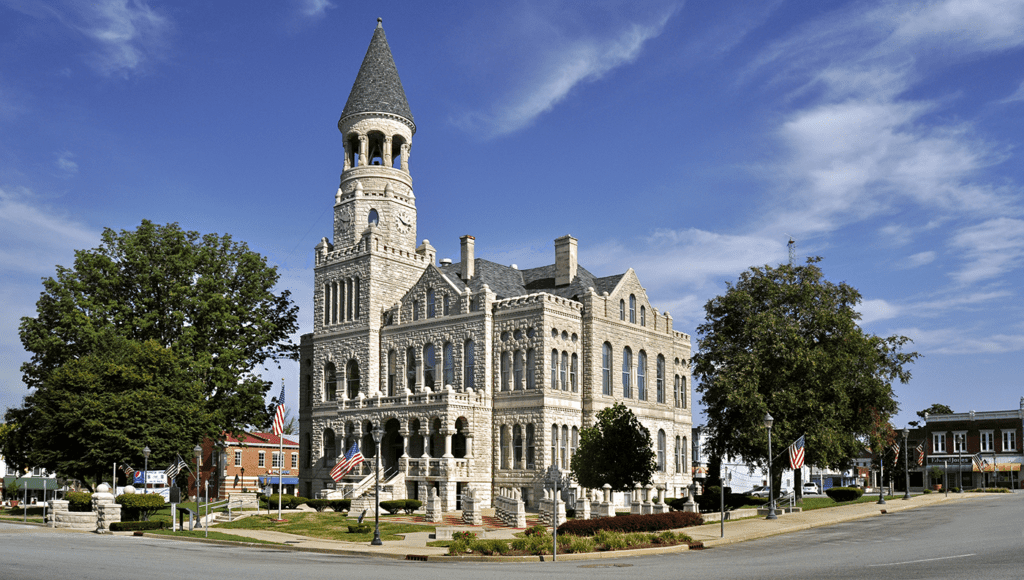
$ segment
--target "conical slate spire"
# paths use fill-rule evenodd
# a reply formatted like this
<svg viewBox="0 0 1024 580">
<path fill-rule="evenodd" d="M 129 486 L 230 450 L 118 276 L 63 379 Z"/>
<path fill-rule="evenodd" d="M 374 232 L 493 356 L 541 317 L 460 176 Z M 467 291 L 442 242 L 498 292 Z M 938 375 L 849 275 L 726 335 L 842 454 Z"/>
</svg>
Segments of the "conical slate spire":
<svg viewBox="0 0 1024 580">
<path fill-rule="evenodd" d="M 378 25 L 374 32 L 369 46 L 343 111 L 341 118 L 364 112 L 380 112 L 393 114 L 406 118 L 412 123 L 413 119 L 382 25 L 382 20 L 378 18 Z"/>
</svg>

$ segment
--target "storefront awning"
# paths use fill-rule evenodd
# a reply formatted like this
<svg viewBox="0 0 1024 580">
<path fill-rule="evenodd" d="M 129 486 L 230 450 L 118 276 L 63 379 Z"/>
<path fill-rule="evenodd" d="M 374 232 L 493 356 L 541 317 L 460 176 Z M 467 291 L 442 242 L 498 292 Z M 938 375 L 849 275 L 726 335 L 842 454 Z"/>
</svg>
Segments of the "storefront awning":
<svg viewBox="0 0 1024 580">
<path fill-rule="evenodd" d="M 973 472 L 982 472 L 991 473 L 994 471 L 1002 472 L 1021 471 L 1021 463 L 999 463 L 994 465 L 990 463 L 986 463 L 980 471 L 976 465 L 972 469 Z"/>
<path fill-rule="evenodd" d="M 29 477 L 4 476 L 4 485 L 5 489 L 9 489 L 12 483 L 16 480 L 19 487 L 23 490 L 44 490 L 52 491 L 61 489 L 55 478 Z"/>
</svg>

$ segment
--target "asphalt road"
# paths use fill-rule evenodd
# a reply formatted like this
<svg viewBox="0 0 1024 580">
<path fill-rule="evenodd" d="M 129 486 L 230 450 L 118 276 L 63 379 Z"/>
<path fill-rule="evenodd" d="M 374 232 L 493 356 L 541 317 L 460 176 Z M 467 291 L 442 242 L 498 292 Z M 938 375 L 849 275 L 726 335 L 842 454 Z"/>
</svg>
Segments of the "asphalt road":
<svg viewBox="0 0 1024 580">
<path fill-rule="evenodd" d="M 70 533 L 0 523 L 0 579 L 49 579 L 54 578 L 110 580 L 124 578 L 154 580 L 213 577 L 254 579 L 325 578 L 372 578 L 431 580 L 531 578 L 535 576 L 577 578 L 700 578 L 855 579 L 888 580 L 949 578 L 974 580 L 1020 578 L 1024 573 L 1024 494 L 987 497 L 924 508 L 717 548 L 669 555 L 605 560 L 507 564 L 473 563 L 455 564 L 412 562 L 219 546 L 157 539 Z"/>
</svg>

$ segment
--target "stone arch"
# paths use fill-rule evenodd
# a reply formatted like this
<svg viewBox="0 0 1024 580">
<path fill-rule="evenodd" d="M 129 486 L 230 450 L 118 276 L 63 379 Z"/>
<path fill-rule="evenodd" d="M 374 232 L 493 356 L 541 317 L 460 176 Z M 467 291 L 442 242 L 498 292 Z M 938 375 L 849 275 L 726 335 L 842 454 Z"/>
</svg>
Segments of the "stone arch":
<svg viewBox="0 0 1024 580">
<path fill-rule="evenodd" d="M 401 422 L 395 416 L 384 420 L 384 432 L 381 444 L 381 450 L 382 464 L 386 473 L 391 473 L 398 470 L 399 458 L 404 454 L 404 439 L 401 433 Z"/>
<path fill-rule="evenodd" d="M 463 458 L 467 456 L 467 444 L 469 432 L 469 421 L 463 416 L 459 416 L 455 422 L 455 432 L 452 437 L 452 453 L 455 458 Z"/>
<path fill-rule="evenodd" d="M 339 454 L 337 451 L 336 439 L 334 430 L 330 428 L 325 428 L 322 433 L 322 442 L 323 456 L 329 461 L 335 459 Z"/>
</svg>

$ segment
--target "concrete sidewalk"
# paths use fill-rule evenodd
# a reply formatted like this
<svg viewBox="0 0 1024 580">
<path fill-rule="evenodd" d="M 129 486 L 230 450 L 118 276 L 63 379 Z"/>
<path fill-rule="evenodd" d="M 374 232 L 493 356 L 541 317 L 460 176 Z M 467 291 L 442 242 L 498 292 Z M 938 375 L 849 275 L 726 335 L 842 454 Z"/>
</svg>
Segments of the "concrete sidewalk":
<svg viewBox="0 0 1024 580">
<path fill-rule="evenodd" d="M 987 496 L 971 493 L 945 495 L 934 493 L 914 496 L 910 500 L 892 499 L 882 506 L 872 502 L 779 515 L 777 520 L 770 521 L 759 517 L 725 522 L 725 537 L 720 537 L 720 523 L 715 523 L 681 530 L 708 547 L 720 546 L 876 516 L 911 509 L 930 506 L 952 501 L 961 501 Z M 550 560 L 550 556 L 514 557 L 486 556 L 459 558 L 446 557 L 447 548 L 428 547 L 432 534 L 427 532 L 405 534 L 404 539 L 387 541 L 382 546 L 313 538 L 294 534 L 262 530 L 229 529 L 219 530 L 213 525 L 211 530 L 279 544 L 282 549 L 372 557 L 437 561 L 529 561 Z M 622 551 L 559 555 L 559 559 L 574 560 L 617 558 L 658 554 L 688 550 L 686 545 Z M 496 530 L 488 529 L 487 538 L 514 537 L 515 530 L 507 528 Z M 181 537 L 176 539 L 194 541 L 211 541 Z M 149 537 L 170 538 L 166 535 L 150 535 Z M 262 548 L 271 546 L 259 544 Z"/>
</svg>

